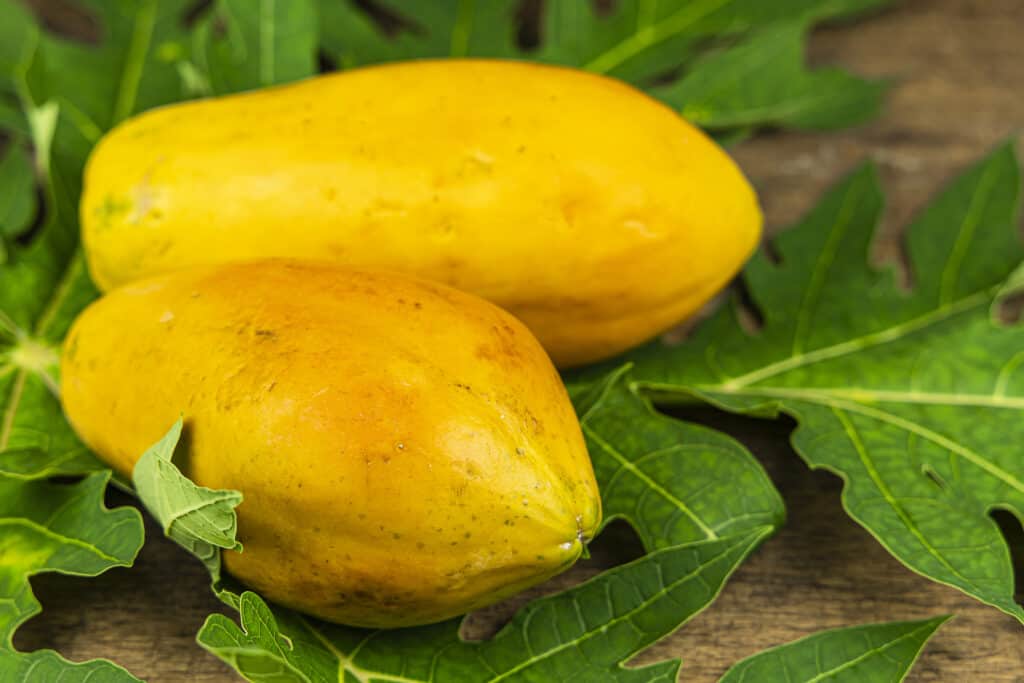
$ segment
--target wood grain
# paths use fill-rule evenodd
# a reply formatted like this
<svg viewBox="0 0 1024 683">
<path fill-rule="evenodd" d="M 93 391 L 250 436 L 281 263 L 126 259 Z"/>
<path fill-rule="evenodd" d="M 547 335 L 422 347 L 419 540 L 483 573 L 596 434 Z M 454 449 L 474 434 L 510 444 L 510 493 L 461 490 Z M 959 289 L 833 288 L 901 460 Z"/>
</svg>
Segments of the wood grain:
<svg viewBox="0 0 1024 683">
<path fill-rule="evenodd" d="M 1021 43 L 1024 6 L 1019 0 L 907 0 L 896 8 L 856 24 L 817 31 L 811 57 L 817 63 L 840 63 L 863 75 L 894 79 L 894 87 L 882 118 L 857 130 L 826 134 L 768 134 L 744 144 L 734 152 L 760 191 L 773 230 L 798 218 L 832 182 L 866 157 L 879 162 L 886 188 L 888 207 L 878 258 L 899 258 L 899 228 L 958 170 L 1024 127 L 1024 50 Z M 642 662 L 681 656 L 684 682 L 713 682 L 733 662 L 754 652 L 822 629 L 876 621 L 920 618 L 945 613 L 958 615 L 934 639 L 908 680 L 917 683 L 944 681 L 1024 683 L 1024 629 L 1011 618 L 908 571 L 841 511 L 841 482 L 830 474 L 810 472 L 786 445 L 792 422 L 755 422 L 699 408 L 685 415 L 740 437 L 765 464 L 788 504 L 789 523 L 742 567 L 710 610 L 638 658 Z M 207 581 L 201 566 L 160 536 L 160 530 L 148 523 L 148 542 L 133 570 L 116 570 L 91 580 L 45 575 L 32 580 L 46 611 L 19 631 L 15 643 L 22 649 L 53 647 L 73 659 L 108 656 L 152 683 L 210 683 L 236 680 L 229 670 L 194 644 L 194 634 L 208 613 L 222 609 L 206 589 Z M 637 542 L 626 529 L 609 530 L 591 560 L 532 594 L 554 590 L 637 554 Z M 491 634 L 525 597 L 472 616 L 466 628 L 475 635 Z M 1019 526 L 1009 525 L 1020 560 L 1024 542 Z M 129 499 L 113 492 L 110 504 L 126 504 Z M 33 5 L 47 11 L 58 5 L 38 0 Z"/>
</svg>

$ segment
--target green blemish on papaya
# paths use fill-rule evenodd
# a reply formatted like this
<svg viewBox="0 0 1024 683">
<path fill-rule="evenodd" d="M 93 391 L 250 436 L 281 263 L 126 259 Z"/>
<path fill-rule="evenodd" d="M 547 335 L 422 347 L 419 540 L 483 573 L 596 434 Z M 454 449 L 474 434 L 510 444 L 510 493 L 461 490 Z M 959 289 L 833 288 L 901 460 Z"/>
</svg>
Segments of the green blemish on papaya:
<svg viewBox="0 0 1024 683">
<path fill-rule="evenodd" d="M 112 195 L 107 195 L 102 202 L 93 209 L 93 215 L 96 220 L 96 227 L 100 230 L 105 230 L 113 227 L 116 220 L 132 211 L 133 207 L 133 203 L 125 199 L 119 199 Z"/>
</svg>

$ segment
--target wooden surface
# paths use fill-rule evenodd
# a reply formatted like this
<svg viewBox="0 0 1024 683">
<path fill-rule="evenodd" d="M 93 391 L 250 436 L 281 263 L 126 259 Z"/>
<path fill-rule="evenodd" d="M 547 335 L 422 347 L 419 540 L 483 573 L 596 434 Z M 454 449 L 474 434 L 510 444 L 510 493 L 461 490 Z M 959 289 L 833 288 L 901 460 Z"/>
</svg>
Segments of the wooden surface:
<svg viewBox="0 0 1024 683">
<path fill-rule="evenodd" d="M 861 74 L 897 80 L 882 118 L 860 129 L 836 134 L 780 134 L 763 136 L 736 149 L 737 156 L 760 191 L 770 223 L 775 229 L 799 217 L 825 188 L 866 156 L 879 162 L 889 198 L 885 233 L 890 236 L 957 170 L 1024 126 L 1024 3 L 1019 0 L 907 0 L 898 7 L 854 26 L 819 31 L 813 39 L 814 62 L 843 64 Z M 959 615 L 936 636 L 908 680 L 999 683 L 1024 682 L 1024 629 L 1011 618 L 907 571 L 842 512 L 838 478 L 809 471 L 786 445 L 791 424 L 748 421 L 700 410 L 687 415 L 741 437 L 762 460 L 786 501 L 790 517 L 785 529 L 745 563 L 709 610 L 640 657 L 639 662 L 681 656 L 684 682 L 713 682 L 732 662 L 763 649 L 821 629 L 875 621 L 921 618 L 947 612 Z M 32 582 L 46 610 L 17 633 L 16 646 L 25 649 L 53 647 L 75 660 L 102 656 L 112 658 L 152 683 L 236 681 L 227 668 L 193 644 L 194 635 L 206 615 L 220 606 L 208 593 L 203 569 L 148 525 L 148 541 L 134 569 L 112 571 L 94 580 L 42 575 Z M 564 585 L 633 555 L 637 546 L 627 530 L 613 529 L 598 543 L 594 558 L 545 589 Z M 492 633 L 516 603 L 470 618 L 473 634 Z M 881 257 L 898 254 L 895 238 L 878 250 Z M 1020 561 L 1024 546 L 1018 524 L 1015 543 Z M 126 504 L 127 498 L 114 494 L 110 504 Z"/>
</svg>

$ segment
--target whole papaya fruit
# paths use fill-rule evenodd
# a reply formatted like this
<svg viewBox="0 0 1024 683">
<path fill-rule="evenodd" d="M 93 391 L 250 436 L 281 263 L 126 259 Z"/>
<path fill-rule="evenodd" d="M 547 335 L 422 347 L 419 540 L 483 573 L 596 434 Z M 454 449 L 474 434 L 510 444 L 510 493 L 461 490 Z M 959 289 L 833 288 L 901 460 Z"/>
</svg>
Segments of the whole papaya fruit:
<svg viewBox="0 0 1024 683">
<path fill-rule="evenodd" d="M 224 552 L 226 570 L 272 600 L 331 621 L 367 627 L 395 627 L 436 621 L 488 604 L 570 567 L 599 523 L 601 504 L 580 428 L 559 376 L 532 333 L 510 315 L 475 296 L 404 276 L 345 269 L 332 265 L 273 260 L 189 269 L 128 285 L 92 304 L 75 323 L 64 346 L 61 390 L 66 414 L 83 440 L 107 463 L 126 476 L 143 452 L 183 413 L 189 443 L 182 470 L 201 486 L 241 490 L 245 498 L 238 510 L 238 533 L 245 552 Z"/>
<path fill-rule="evenodd" d="M 717 145 L 667 107 L 620 81 L 569 69 L 518 62 L 447 60 L 421 61 L 342 72 L 276 88 L 160 108 L 123 123 L 100 142 L 87 166 L 81 218 L 90 271 L 101 289 L 186 266 L 265 257 L 311 258 L 417 274 L 487 298 L 514 314 L 531 329 L 560 367 L 609 357 L 666 329 L 698 309 L 735 274 L 759 240 L 761 217 L 755 194 L 735 164 Z"/>
</svg>

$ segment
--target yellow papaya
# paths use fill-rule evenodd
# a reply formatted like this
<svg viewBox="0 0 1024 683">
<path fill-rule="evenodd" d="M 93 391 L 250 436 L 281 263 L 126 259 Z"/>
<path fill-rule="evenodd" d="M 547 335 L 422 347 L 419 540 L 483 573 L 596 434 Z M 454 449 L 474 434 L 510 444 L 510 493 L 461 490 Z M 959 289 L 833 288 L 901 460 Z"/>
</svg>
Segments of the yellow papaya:
<svg viewBox="0 0 1024 683">
<path fill-rule="evenodd" d="M 530 63 L 474 60 L 413 61 L 343 72 L 281 87 L 164 107 L 126 121 L 101 140 L 87 166 L 81 218 L 90 271 L 101 289 L 186 266 L 267 257 L 318 259 L 411 273 L 483 296 L 511 312 L 531 329 L 560 367 L 609 357 L 647 339 L 693 313 L 735 274 L 759 240 L 761 217 L 755 194 L 735 164 L 714 142 L 667 107 L 622 82 L 579 71 Z"/>
<path fill-rule="evenodd" d="M 199 485 L 242 491 L 237 530 L 245 551 L 223 553 L 227 571 L 274 601 L 330 621 L 369 627 L 395 627 L 437 621 L 491 603 L 568 568 L 600 522 L 600 498 L 577 420 L 557 372 L 533 335 L 511 315 L 475 296 L 405 276 L 347 269 L 331 264 L 271 260 L 184 269 L 122 287 L 91 305 L 72 326 L 62 354 L 62 399 L 67 416 L 81 438 L 107 463 L 126 476 L 145 450 L 183 413 L 188 446 L 181 468 Z"/>
</svg>

